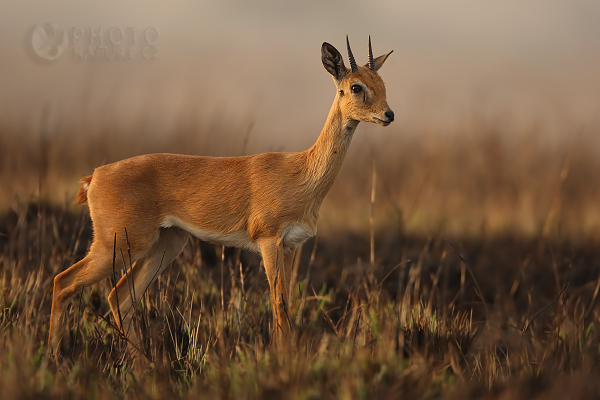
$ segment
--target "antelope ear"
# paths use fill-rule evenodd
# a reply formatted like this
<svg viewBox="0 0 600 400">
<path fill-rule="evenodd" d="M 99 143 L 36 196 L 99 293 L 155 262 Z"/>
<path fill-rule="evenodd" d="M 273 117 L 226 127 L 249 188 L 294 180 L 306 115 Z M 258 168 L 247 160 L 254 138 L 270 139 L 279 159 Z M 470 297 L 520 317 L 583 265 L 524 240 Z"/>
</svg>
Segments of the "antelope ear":
<svg viewBox="0 0 600 400">
<path fill-rule="evenodd" d="M 335 47 L 325 41 L 322 45 L 322 62 L 325 68 L 335 79 L 339 81 L 347 72 L 347 70 L 345 66 L 341 55 Z"/>
<path fill-rule="evenodd" d="M 374 64 L 376 72 L 377 71 L 382 67 L 384 63 L 387 59 L 389 55 L 393 52 L 393 50 L 388 53 L 380 56 L 374 59 Z M 369 68 L 368 64 L 367 63 L 364 67 Z"/>
</svg>

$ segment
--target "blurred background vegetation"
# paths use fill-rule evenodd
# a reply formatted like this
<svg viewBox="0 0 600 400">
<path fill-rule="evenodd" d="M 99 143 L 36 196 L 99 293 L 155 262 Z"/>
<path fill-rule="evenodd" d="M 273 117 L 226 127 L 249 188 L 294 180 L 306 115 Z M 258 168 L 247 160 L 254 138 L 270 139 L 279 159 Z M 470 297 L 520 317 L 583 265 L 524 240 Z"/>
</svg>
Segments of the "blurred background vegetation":
<svg viewBox="0 0 600 400">
<path fill-rule="evenodd" d="M 360 63 L 366 61 L 367 36 L 372 36 L 375 54 L 395 50 L 381 72 L 388 89 L 388 101 L 398 118 L 386 129 L 365 123 L 359 127 L 340 178 L 323 206 L 321 230 L 369 230 L 371 179 L 375 168 L 377 196 L 376 226 L 425 235 L 435 233 L 466 235 L 517 233 L 528 236 L 540 233 L 576 237 L 599 237 L 598 172 L 600 66 L 600 5 L 589 0 L 491 4 L 465 0 L 448 4 L 441 2 L 310 2 L 281 4 L 274 2 L 173 2 L 161 5 L 139 1 L 84 4 L 77 1 L 5 3 L 0 18 L 0 199 L 1 210 L 40 197 L 58 205 L 71 203 L 80 177 L 91 173 L 96 166 L 148 152 L 173 152 L 206 155 L 236 155 L 272 151 L 299 151 L 308 148 L 318 137 L 334 95 L 333 83 L 320 62 L 320 44 L 326 40 L 344 51 L 344 35 L 348 33 Z M 34 25 L 49 22 L 56 24 L 68 35 L 68 47 L 57 61 L 42 60 L 31 50 Z M 157 60 L 107 60 L 97 48 L 122 47 L 139 51 L 147 28 L 156 29 L 159 37 L 152 40 Z M 109 32 L 120 28 L 125 38 L 115 46 Z M 91 47 L 95 56 L 82 59 L 76 55 Z"/>
</svg>

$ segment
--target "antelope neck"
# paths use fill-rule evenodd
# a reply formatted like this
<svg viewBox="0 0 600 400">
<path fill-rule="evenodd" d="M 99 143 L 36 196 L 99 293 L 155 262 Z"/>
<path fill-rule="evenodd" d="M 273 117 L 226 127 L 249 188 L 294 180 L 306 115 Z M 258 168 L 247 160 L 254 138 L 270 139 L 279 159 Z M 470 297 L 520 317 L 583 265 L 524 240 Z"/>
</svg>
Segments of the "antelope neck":
<svg viewBox="0 0 600 400">
<path fill-rule="evenodd" d="M 309 183 L 315 188 L 315 196 L 324 197 L 337 177 L 351 142 L 354 133 L 358 125 L 359 121 L 346 118 L 343 115 L 339 103 L 339 97 L 337 96 L 331 108 L 326 122 L 317 141 L 311 148 L 306 151 L 307 170 Z"/>
</svg>

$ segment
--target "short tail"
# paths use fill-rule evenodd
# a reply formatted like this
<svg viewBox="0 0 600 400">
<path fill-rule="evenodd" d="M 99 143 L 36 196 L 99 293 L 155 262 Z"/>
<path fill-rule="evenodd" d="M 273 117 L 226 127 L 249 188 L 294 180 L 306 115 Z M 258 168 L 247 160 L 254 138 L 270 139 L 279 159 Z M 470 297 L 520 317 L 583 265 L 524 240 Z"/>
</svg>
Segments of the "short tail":
<svg viewBox="0 0 600 400">
<path fill-rule="evenodd" d="M 87 202 L 88 201 L 87 194 L 88 189 L 92 179 L 92 175 L 85 177 L 80 180 L 80 185 L 77 193 L 77 197 L 75 201 L 75 204 L 83 204 Z"/>
</svg>

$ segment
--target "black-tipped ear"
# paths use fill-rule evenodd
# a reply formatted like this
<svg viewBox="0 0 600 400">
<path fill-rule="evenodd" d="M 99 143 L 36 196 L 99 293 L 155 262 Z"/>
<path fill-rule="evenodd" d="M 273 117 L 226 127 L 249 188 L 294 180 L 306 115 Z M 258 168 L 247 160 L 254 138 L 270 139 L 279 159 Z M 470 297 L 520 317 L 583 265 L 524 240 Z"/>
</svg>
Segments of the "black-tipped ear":
<svg viewBox="0 0 600 400">
<path fill-rule="evenodd" d="M 375 72 L 376 71 L 378 71 L 382 66 L 388 57 L 393 51 L 393 50 L 388 53 L 380 56 L 374 59 Z M 369 66 L 367 65 L 366 65 L 367 67 Z"/>
<path fill-rule="evenodd" d="M 322 62 L 325 68 L 336 80 L 340 80 L 346 73 L 347 71 L 345 66 L 341 55 L 335 47 L 325 41 L 322 45 Z"/>
</svg>

